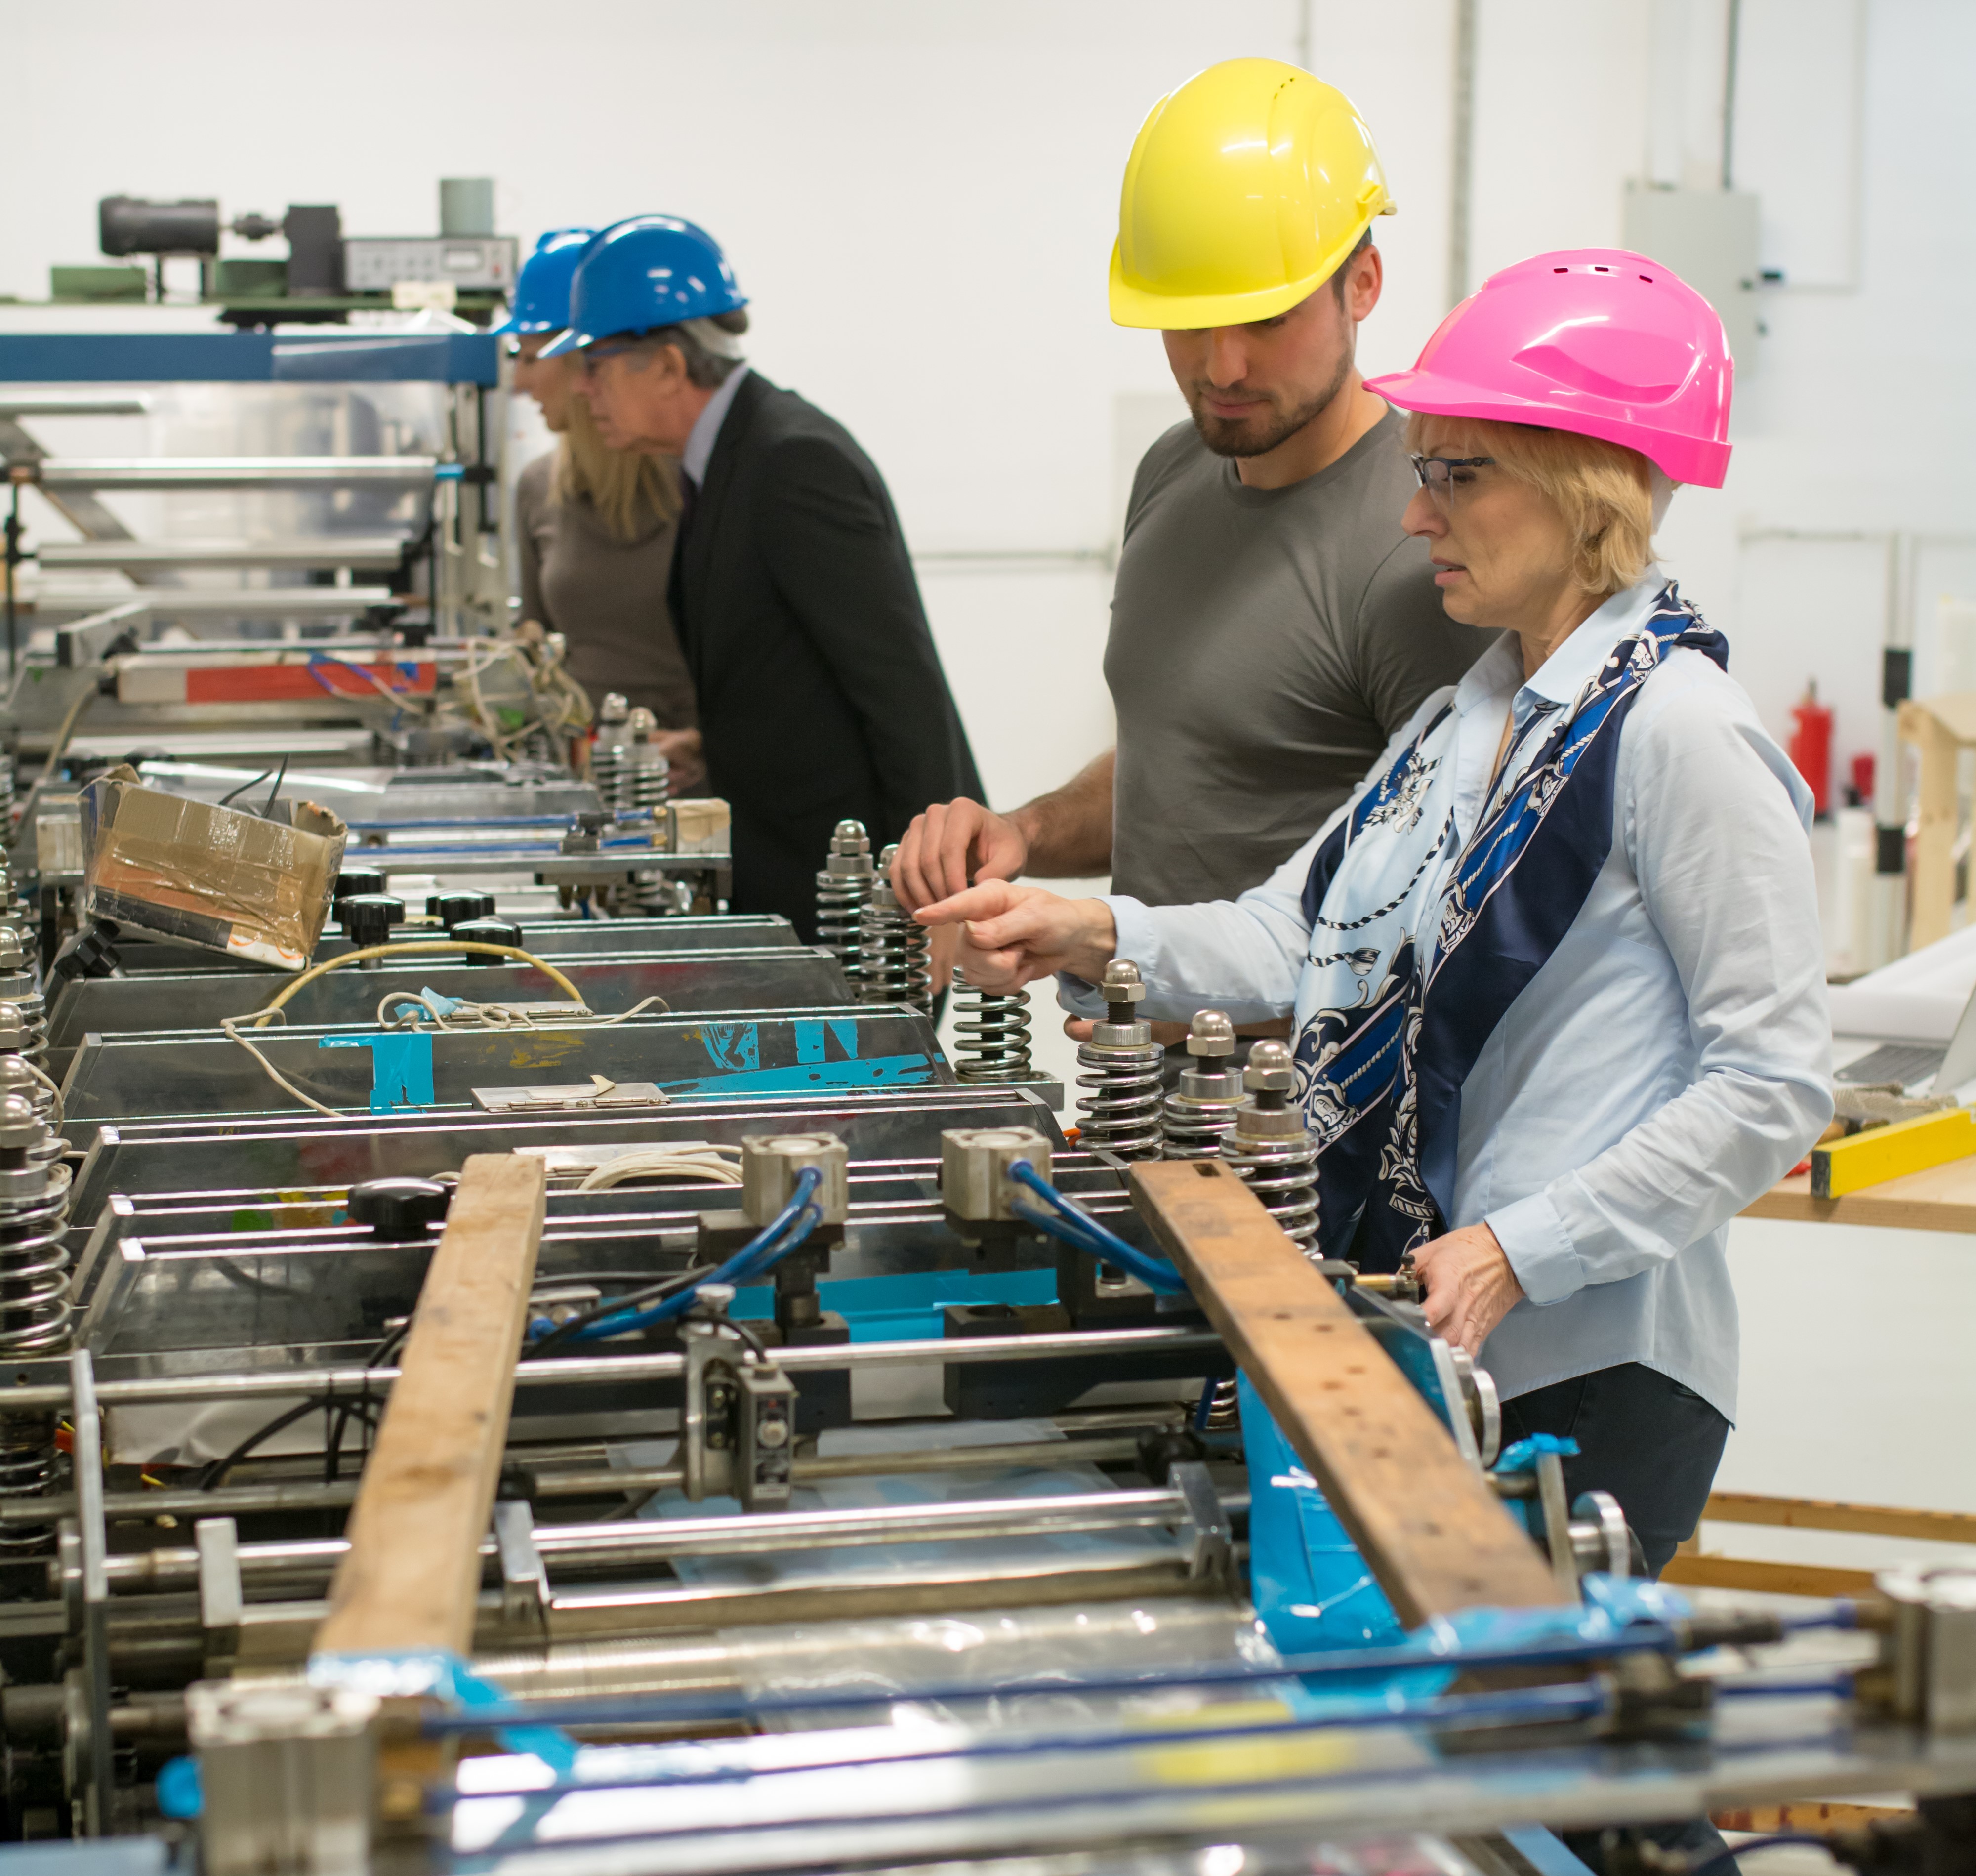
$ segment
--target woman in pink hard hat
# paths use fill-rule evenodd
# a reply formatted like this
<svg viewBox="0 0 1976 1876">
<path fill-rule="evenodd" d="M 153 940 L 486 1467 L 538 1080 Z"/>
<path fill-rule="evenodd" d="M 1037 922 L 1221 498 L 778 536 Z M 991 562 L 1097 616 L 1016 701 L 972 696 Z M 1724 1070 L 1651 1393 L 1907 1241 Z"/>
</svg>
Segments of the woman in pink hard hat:
<svg viewBox="0 0 1976 1876">
<path fill-rule="evenodd" d="M 1505 1438 L 1545 1433 L 1577 1442 L 1563 1466 L 1568 1491 L 1612 1493 L 1656 1574 L 1699 1518 L 1735 1408 L 1737 1317 L 1724 1250 L 1727 1222 L 1791 1167 L 1829 1119 L 1829 1038 L 1805 788 L 1727 670 L 1727 645 L 1652 561 L 1651 530 L 1675 484 L 1721 485 L 1733 371 L 1719 318 L 1685 283 L 1639 255 L 1601 249 L 1544 255 L 1495 275 L 1442 323 L 1414 368 L 1369 387 L 1411 414 L 1409 445 L 1420 482 L 1405 526 L 1427 540 L 1450 616 L 1502 634 L 1458 684 L 1432 695 L 1391 743 L 1350 800 L 1269 882 L 1231 902 L 1152 909 L 1125 897 L 1068 901 L 1034 889 L 987 882 L 921 912 L 927 922 L 967 922 L 962 968 L 994 988 L 1059 972 L 1070 1008 L 1098 1014 L 1091 987 L 1113 957 L 1134 959 L 1148 987 L 1144 1014 L 1182 1020 L 1212 1005 L 1241 1024 L 1295 1013 L 1297 1093 L 1318 1146 L 1319 1252 L 1384 1272 L 1413 1260 L 1433 1330 L 1481 1357 L 1503 1398 Z"/>
</svg>

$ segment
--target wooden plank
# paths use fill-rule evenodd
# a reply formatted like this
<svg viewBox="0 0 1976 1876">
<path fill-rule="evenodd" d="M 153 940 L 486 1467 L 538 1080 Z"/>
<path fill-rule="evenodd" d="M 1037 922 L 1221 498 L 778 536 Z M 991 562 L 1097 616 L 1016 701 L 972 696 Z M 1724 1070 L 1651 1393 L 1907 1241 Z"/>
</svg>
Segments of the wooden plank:
<svg viewBox="0 0 1976 1876">
<path fill-rule="evenodd" d="M 1703 1520 L 1744 1525 L 1856 1532 L 1951 1544 L 1976 1545 L 1976 1514 L 1892 1508 L 1770 1495 L 1718 1492 L 1711 1494 L 1703 1514 Z"/>
<path fill-rule="evenodd" d="M 1939 1165 L 1833 1200 L 1813 1197 L 1808 1174 L 1787 1179 L 1746 1208 L 1744 1216 L 1796 1222 L 1829 1223 L 1976 1235 L 1976 1159 L 1963 1159 Z"/>
<path fill-rule="evenodd" d="M 1873 1573 L 1868 1571 L 1678 1552 L 1662 1571 L 1661 1580 L 1670 1583 L 1771 1594 L 1822 1597 L 1859 1594 L 1873 1589 Z"/>
<path fill-rule="evenodd" d="M 1473 1606 L 1553 1606 L 1560 1597 L 1549 1564 L 1484 1480 L 1462 1459 L 1447 1430 L 1336 1293 L 1231 1171 L 1217 1162 L 1171 1162 L 1135 1165 L 1131 1175 L 1134 1202 L 1327 1498 L 1406 1627 Z"/>
<path fill-rule="evenodd" d="M 1802 1799 L 1787 1803 L 1752 1806 L 1711 1813 L 1710 1820 L 1718 1829 L 1741 1833 L 1806 1832 L 1824 1835 L 1839 1831 L 1861 1829 L 1872 1823 L 1912 1816 L 1912 1808 Z"/>
<path fill-rule="evenodd" d="M 545 1169 L 540 1159 L 506 1154 L 468 1157 L 420 1294 L 394 1383 L 347 1528 L 351 1544 L 331 1584 L 329 1613 L 314 1638 L 315 1652 L 377 1653 L 438 1649 L 469 1652 L 481 1576 L 479 1545 L 487 1532 L 504 1449 L 519 1351 L 545 1215 Z"/>
<path fill-rule="evenodd" d="M 1957 773 L 1960 746 L 1953 732 L 1928 710 L 1911 702 L 1902 707 L 1899 725 L 1902 738 L 1915 744 L 1919 752 L 1916 826 L 1912 870 L 1912 912 L 1908 948 L 1915 951 L 1948 935 L 1955 900 L 1955 871 L 1954 850 L 1959 816 Z"/>
</svg>

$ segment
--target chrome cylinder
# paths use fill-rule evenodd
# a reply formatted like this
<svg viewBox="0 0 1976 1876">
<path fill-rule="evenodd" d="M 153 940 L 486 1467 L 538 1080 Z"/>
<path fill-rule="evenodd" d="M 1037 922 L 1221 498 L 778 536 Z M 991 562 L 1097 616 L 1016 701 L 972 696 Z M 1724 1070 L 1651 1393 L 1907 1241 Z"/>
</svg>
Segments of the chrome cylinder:
<svg viewBox="0 0 1976 1876">
<path fill-rule="evenodd" d="M 1025 1080 L 1032 1076 L 1029 994 L 1024 990 L 1004 994 L 990 993 L 968 983 L 959 971 L 953 974 L 951 991 L 956 1012 L 956 1072 L 963 1083 L 992 1083 Z"/>
<path fill-rule="evenodd" d="M 603 809 L 615 811 L 627 805 L 621 797 L 626 752 L 631 741 L 629 704 L 620 693 L 608 693 L 598 711 L 597 732 L 591 751 L 591 776 Z"/>
<path fill-rule="evenodd" d="M 617 807 L 621 811 L 662 809 L 670 799 L 670 764 L 656 742 L 659 730 L 651 711 L 640 707 L 630 711 L 627 725 L 631 739 L 620 753 Z"/>
</svg>

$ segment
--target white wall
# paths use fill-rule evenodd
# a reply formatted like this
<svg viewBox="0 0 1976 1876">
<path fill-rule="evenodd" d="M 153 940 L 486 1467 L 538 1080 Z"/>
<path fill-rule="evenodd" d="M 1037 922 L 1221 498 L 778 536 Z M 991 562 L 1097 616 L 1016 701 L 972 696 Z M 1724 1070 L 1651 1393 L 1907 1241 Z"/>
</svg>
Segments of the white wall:
<svg viewBox="0 0 1976 1876">
<path fill-rule="evenodd" d="M 99 195 L 219 193 L 228 213 L 334 199 L 353 232 L 431 229 L 440 174 L 494 174 L 502 226 L 519 232 L 665 206 L 716 229 L 754 300 L 759 362 L 848 421 L 888 473 L 915 547 L 925 553 L 1104 549 L 1115 537 L 1119 489 L 1120 401 L 1171 397 L 1158 339 L 1107 322 L 1103 285 L 1122 162 L 1142 113 L 1164 88 L 1218 57 L 1296 53 L 1353 95 L 1378 136 L 1401 214 L 1380 226 L 1391 284 L 1362 341 L 1368 370 L 1405 364 L 1446 305 L 1452 0 L 1224 0 L 1210 9 L 1170 0 L 953 0 L 935 8 L 901 0 L 745 0 L 715 8 L 660 0 L 599 0 L 568 21 L 510 0 L 463 9 L 353 0 L 331 12 L 212 0 L 171 9 L 112 0 L 87 10 L 38 8 L 10 38 L 31 84 L 10 87 L 9 117 L 23 183 L 8 195 L 0 292 L 38 297 L 51 262 L 91 259 Z M 1962 134 L 1959 75 L 1976 65 L 1976 11 L 1961 0 L 1744 0 L 1737 179 L 1769 192 L 1765 258 L 1821 286 L 1766 293 L 1767 335 L 1742 371 L 1730 487 L 1681 497 L 1664 537 L 1671 562 L 1736 646 L 1735 667 L 1777 730 L 1808 675 L 1838 704 L 1841 754 L 1872 746 L 1884 552 L 1877 542 L 1738 544 L 1748 529 L 1970 531 L 1974 509 L 1957 419 L 1976 408 L 1976 373 L 1963 334 L 1976 272 L 1976 153 Z M 1626 179 L 1704 180 L 1719 159 L 1722 0 L 1481 0 L 1478 29 L 1472 277 L 1544 246 L 1616 241 Z M 1098 662 L 1108 578 L 1099 564 L 1039 563 L 1029 572 L 930 562 L 927 593 L 993 795 L 1006 802 L 1057 779 L 1109 734 Z M 1976 598 L 1976 551 L 1927 553 L 1918 579 L 1924 681 L 1938 593 Z"/>
</svg>

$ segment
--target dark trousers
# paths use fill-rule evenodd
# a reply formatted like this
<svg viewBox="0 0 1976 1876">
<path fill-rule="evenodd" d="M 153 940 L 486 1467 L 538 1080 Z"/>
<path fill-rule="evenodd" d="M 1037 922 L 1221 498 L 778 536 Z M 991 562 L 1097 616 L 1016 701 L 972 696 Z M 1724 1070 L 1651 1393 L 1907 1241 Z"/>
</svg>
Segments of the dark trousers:
<svg viewBox="0 0 1976 1876">
<path fill-rule="evenodd" d="M 1519 1396 L 1503 1406 L 1504 1444 L 1540 1432 L 1576 1440 L 1581 1451 L 1563 1463 L 1568 1501 L 1585 1491 L 1604 1490 L 1616 1498 L 1643 1546 L 1648 1574 L 1656 1578 L 1698 1525 L 1724 1449 L 1730 1425 L 1716 1409 L 1691 1390 L 1641 1363 L 1629 1363 L 1596 1372 Z"/>
<path fill-rule="evenodd" d="M 1642 1545 L 1648 1573 L 1655 1578 L 1699 1522 L 1726 1440 L 1729 1423 L 1715 1408 L 1686 1387 L 1641 1364 L 1630 1363 L 1598 1371 L 1517 1396 L 1503 1406 L 1504 1444 L 1540 1432 L 1575 1439 L 1581 1451 L 1563 1462 L 1567 1500 L 1585 1491 L 1604 1490 L 1616 1498 Z M 1643 1833 L 1659 1845 L 1700 1861 L 1724 1850 L 1722 1837 L 1705 1818 L 1648 1827 Z M 1601 1876 L 1606 1868 L 1598 1831 L 1562 1832 L 1566 1847 Z M 1717 1864 L 1709 1876 L 1737 1876 L 1733 1860 Z"/>
</svg>

